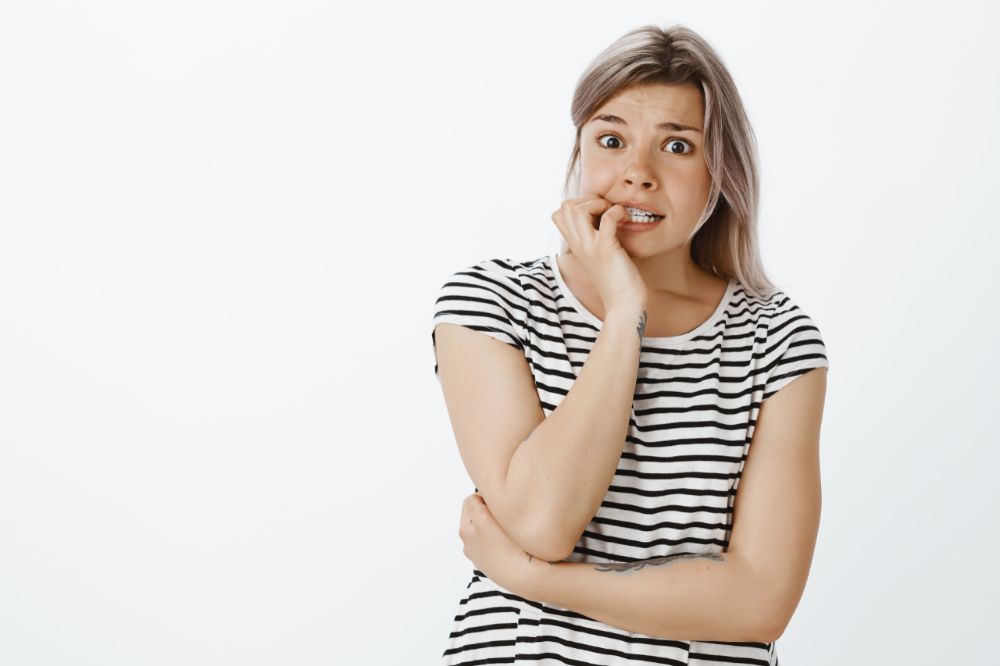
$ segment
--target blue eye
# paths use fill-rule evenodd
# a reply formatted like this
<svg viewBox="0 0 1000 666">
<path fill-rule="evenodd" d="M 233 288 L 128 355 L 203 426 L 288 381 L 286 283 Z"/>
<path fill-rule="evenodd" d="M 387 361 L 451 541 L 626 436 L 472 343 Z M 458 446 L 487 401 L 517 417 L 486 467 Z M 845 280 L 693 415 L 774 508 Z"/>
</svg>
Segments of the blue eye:
<svg viewBox="0 0 1000 666">
<path fill-rule="evenodd" d="M 690 154 L 693 150 L 694 146 L 686 140 L 674 138 L 668 141 L 667 145 L 677 142 L 682 143 L 688 147 L 688 150 L 682 152 L 678 152 L 673 150 L 668 150 L 669 153 L 679 155 Z M 597 138 L 598 144 L 605 148 L 619 148 L 620 146 L 608 146 L 601 140 L 606 137 L 611 137 L 621 144 L 622 140 L 618 135 L 609 133 L 600 135 Z"/>
</svg>

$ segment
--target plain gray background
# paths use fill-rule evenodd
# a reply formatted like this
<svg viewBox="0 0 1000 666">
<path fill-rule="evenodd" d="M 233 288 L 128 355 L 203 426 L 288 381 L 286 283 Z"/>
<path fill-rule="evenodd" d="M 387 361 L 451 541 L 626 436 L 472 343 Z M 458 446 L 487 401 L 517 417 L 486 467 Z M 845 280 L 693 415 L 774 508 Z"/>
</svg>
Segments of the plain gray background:
<svg viewBox="0 0 1000 666">
<path fill-rule="evenodd" d="M 824 335 L 831 367 L 821 447 L 824 501 L 819 539 L 805 596 L 778 647 L 782 665 L 983 663 L 997 628 L 998 467 L 997 252 L 998 128 L 996 10 L 984 2 L 829 3 L 647 2 L 496 3 L 5 1 L 0 8 L 0 582 L 0 662 L 13 665 L 438 664 L 471 568 L 457 533 L 462 499 L 471 492 L 433 370 L 430 325 L 438 288 L 452 272 L 487 257 L 535 258 L 559 248 L 553 221 L 573 139 L 568 110 L 575 81 L 591 58 L 625 31 L 648 23 L 691 26 L 719 50 L 741 91 L 759 141 L 762 173 L 761 240 L 768 274 L 812 316 Z"/>
</svg>

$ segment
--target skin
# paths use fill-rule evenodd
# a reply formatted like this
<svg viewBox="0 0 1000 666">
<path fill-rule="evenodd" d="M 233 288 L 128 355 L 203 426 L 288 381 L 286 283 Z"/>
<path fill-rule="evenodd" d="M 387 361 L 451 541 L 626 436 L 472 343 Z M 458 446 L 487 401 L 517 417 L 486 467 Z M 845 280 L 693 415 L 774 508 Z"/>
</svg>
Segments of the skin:
<svg viewBox="0 0 1000 666">
<path fill-rule="evenodd" d="M 649 327 L 646 334 L 655 337 L 681 334 L 694 328 L 710 316 L 726 291 L 727 281 L 699 267 L 690 257 L 690 244 L 686 240 L 696 226 L 707 203 L 712 181 L 704 156 L 703 118 L 705 109 L 698 88 L 688 85 L 649 84 L 626 89 L 607 102 L 581 127 L 580 192 L 593 192 L 613 203 L 630 199 L 650 204 L 667 216 L 655 229 L 637 233 L 618 229 L 618 239 L 636 266 L 647 286 Z M 559 268 L 570 288 L 587 309 L 603 319 L 605 311 L 595 288 L 571 252 L 559 256 Z M 656 128 L 657 123 L 671 121 L 697 129 L 680 131 Z M 619 116 L 627 125 L 599 119 L 604 114 Z"/>
</svg>

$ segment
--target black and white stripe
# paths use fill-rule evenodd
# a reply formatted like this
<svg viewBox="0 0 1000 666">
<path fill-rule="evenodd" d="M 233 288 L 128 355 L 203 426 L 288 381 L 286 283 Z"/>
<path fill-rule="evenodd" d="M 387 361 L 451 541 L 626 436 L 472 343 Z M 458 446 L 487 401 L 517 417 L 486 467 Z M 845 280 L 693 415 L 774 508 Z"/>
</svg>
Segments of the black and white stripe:
<svg viewBox="0 0 1000 666">
<path fill-rule="evenodd" d="M 637 561 L 679 553 L 723 552 L 728 547 L 735 496 L 761 403 L 807 370 L 829 366 L 821 333 L 810 318 L 781 290 L 766 298 L 750 298 L 737 281 L 732 280 L 716 312 L 702 324 L 684 335 L 643 339 L 630 425 L 618 470 L 601 505 L 567 561 L 600 563 Z M 514 596 L 474 568 L 443 655 L 445 664 L 501 663 L 551 658 L 562 663 L 597 664 L 778 664 L 774 643 L 741 643 L 669 640 L 620 630 L 574 612 Z M 433 326 L 441 322 L 458 323 L 522 350 L 530 366 L 545 416 L 551 413 L 568 393 L 598 335 L 601 321 L 574 297 L 559 273 L 554 254 L 527 261 L 488 258 L 453 274 L 441 287 L 431 327 L 435 375 L 437 363 Z"/>
</svg>

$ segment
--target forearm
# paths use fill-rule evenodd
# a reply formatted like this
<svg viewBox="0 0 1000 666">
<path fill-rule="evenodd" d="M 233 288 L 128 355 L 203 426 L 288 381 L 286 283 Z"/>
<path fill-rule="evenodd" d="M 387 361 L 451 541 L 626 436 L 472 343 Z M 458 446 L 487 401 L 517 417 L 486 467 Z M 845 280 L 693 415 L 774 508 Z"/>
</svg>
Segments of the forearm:
<svg viewBox="0 0 1000 666">
<path fill-rule="evenodd" d="M 512 591 L 525 598 L 561 607 L 623 630 L 661 638 L 678 640 L 770 642 L 777 637 L 767 609 L 771 607 L 764 590 L 745 558 L 733 553 L 714 553 L 696 555 L 680 554 L 631 563 L 609 564 L 550 562 L 528 557 L 524 560 Z"/>
<path fill-rule="evenodd" d="M 639 305 L 608 312 L 601 330 L 577 378 L 560 404 L 544 421 L 537 426 L 516 450 L 510 462 L 504 482 L 506 496 L 517 497 L 524 508 L 522 515 L 530 515 L 546 541 L 556 550 L 571 548 L 599 507 L 615 474 L 628 430 L 637 376 L 642 331 L 645 324 L 645 306 Z"/>
</svg>

